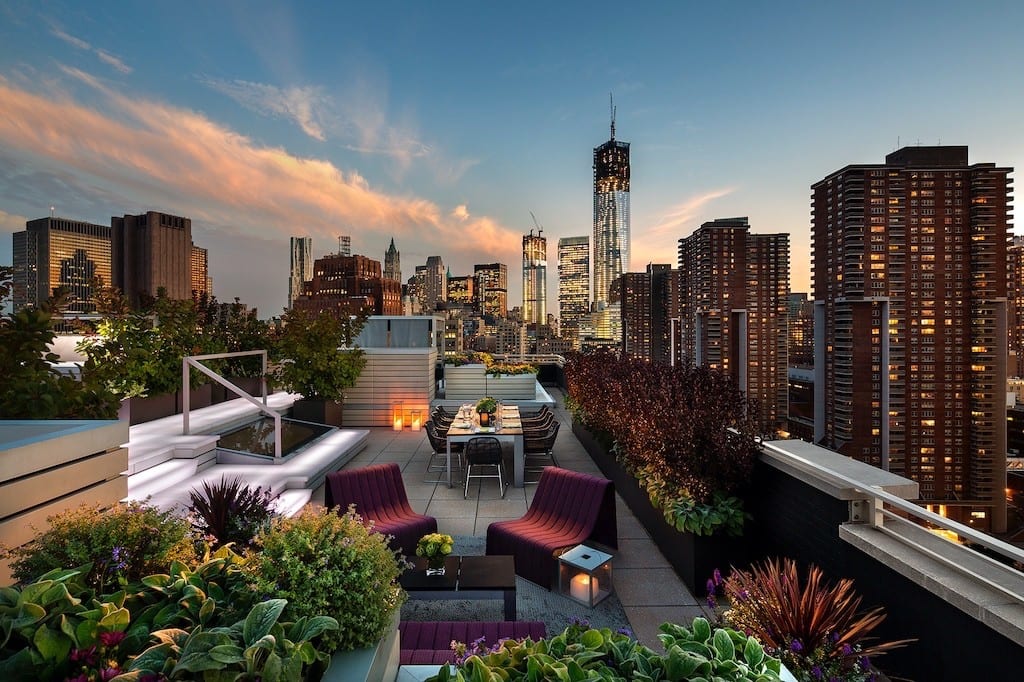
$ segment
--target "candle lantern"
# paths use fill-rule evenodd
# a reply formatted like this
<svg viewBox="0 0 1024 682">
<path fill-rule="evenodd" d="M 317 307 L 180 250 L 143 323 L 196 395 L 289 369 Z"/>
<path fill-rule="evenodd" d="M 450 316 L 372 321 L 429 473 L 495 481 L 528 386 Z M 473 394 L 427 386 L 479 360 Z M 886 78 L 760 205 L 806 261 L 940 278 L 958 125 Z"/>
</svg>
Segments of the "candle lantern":
<svg viewBox="0 0 1024 682">
<path fill-rule="evenodd" d="M 595 605 L 612 593 L 611 562 L 613 555 L 585 545 L 578 545 L 559 556 L 559 592 L 565 596 L 591 607 Z"/>
<path fill-rule="evenodd" d="M 422 414 L 420 410 L 411 410 L 411 431 L 420 431 L 422 423 Z"/>
<path fill-rule="evenodd" d="M 404 426 L 403 403 L 397 402 L 392 404 L 392 415 L 393 431 L 401 431 Z"/>
</svg>

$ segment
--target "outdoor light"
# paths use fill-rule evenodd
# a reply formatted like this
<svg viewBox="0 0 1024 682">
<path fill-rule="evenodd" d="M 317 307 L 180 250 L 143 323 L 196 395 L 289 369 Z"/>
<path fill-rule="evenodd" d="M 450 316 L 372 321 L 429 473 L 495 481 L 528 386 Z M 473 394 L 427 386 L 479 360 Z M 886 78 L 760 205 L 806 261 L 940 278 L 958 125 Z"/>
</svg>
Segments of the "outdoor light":
<svg viewBox="0 0 1024 682">
<path fill-rule="evenodd" d="M 403 403 L 397 402 L 392 405 L 392 413 L 393 431 L 400 431 L 404 428 L 403 409 Z"/>
<path fill-rule="evenodd" d="M 579 545 L 559 556 L 559 593 L 588 606 L 592 607 L 611 594 L 612 590 L 611 571 L 611 561 L 613 555 L 585 545 Z"/>
<path fill-rule="evenodd" d="M 411 431 L 419 431 L 421 428 L 421 410 L 411 410 Z"/>
</svg>

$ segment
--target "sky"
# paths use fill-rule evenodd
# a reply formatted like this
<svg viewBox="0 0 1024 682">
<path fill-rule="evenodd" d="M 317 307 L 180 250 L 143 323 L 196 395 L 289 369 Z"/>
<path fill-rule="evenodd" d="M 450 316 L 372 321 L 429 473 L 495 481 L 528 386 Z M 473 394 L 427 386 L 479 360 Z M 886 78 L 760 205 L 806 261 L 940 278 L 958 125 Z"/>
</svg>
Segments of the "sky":
<svg viewBox="0 0 1024 682">
<path fill-rule="evenodd" d="M 431 255 L 440 255 L 454 276 L 470 274 L 474 263 L 508 263 L 510 305 L 521 303 L 521 239 L 537 219 L 548 239 L 549 311 L 557 312 L 557 239 L 592 234 L 592 154 L 609 136 L 609 93 L 614 93 L 617 139 L 631 143 L 631 271 L 653 262 L 676 264 L 677 241 L 715 217 L 749 216 L 753 232 L 790 232 L 792 291 L 809 291 L 810 185 L 849 163 L 879 163 L 900 145 L 969 144 L 971 161 L 1023 167 L 1024 2 L 1000 2 L 620 2 L 586 1 L 495 3 L 469 2 L 71 2 L 0 0 L 0 264 L 12 263 L 12 233 L 48 214 L 109 225 L 111 216 L 157 210 L 191 218 L 194 243 L 208 249 L 215 296 L 258 306 L 262 317 L 278 314 L 286 303 L 290 236 L 311 235 L 316 256 L 337 250 L 337 235 L 351 235 L 353 252 L 380 260 L 393 237 L 405 280 Z"/>
</svg>

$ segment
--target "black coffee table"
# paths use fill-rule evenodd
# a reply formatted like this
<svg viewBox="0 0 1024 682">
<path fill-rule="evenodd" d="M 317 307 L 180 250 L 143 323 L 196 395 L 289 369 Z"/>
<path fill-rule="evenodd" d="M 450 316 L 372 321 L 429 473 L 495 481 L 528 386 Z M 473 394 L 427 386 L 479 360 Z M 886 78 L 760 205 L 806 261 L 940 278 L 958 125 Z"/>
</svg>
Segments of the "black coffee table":
<svg viewBox="0 0 1024 682">
<path fill-rule="evenodd" d="M 430 600 L 461 599 L 503 599 L 505 621 L 516 621 L 516 594 L 514 557 L 510 555 L 480 556 L 451 556 L 445 559 L 445 576 L 427 576 L 426 571 L 426 559 L 415 557 L 415 568 L 405 571 L 400 578 L 400 583 L 411 598 Z"/>
</svg>

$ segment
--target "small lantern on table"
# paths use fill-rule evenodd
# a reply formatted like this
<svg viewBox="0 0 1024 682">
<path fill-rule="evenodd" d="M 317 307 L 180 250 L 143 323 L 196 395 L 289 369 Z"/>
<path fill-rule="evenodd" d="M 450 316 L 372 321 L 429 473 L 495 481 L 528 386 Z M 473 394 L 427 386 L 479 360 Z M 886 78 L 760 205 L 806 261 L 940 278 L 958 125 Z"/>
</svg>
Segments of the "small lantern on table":
<svg viewBox="0 0 1024 682">
<path fill-rule="evenodd" d="M 585 545 L 578 545 L 559 556 L 559 592 L 565 596 L 588 606 L 593 607 L 612 593 L 611 562 L 613 555 Z"/>
<path fill-rule="evenodd" d="M 402 402 L 397 402 L 392 404 L 392 415 L 393 431 L 402 431 L 404 426 L 404 406 Z"/>
</svg>

